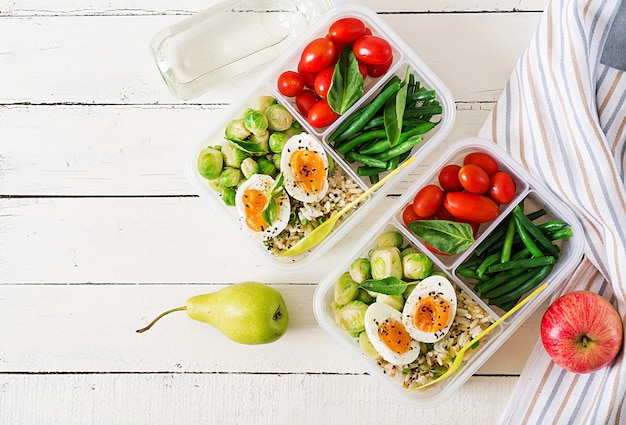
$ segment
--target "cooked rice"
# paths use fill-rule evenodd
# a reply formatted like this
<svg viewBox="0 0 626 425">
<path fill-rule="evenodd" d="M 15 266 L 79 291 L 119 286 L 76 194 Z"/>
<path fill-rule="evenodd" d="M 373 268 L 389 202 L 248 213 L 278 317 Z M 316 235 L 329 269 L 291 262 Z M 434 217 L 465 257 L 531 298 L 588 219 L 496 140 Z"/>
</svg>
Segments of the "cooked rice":
<svg viewBox="0 0 626 425">
<path fill-rule="evenodd" d="M 471 296 L 457 287 L 457 313 L 449 332 L 444 338 L 432 344 L 421 343 L 420 356 L 410 365 L 397 366 L 380 359 L 378 363 L 386 374 L 398 380 L 404 388 L 411 389 L 427 383 L 445 372 L 451 365 L 458 351 L 491 324 L 493 320 L 485 310 L 473 300 Z M 468 350 L 465 356 L 465 360 L 471 357 L 475 350 Z M 479 344 L 484 344 L 484 338 Z"/>
<path fill-rule="evenodd" d="M 274 255 L 279 255 L 281 251 L 288 249 L 299 241 L 322 222 L 340 210 L 363 192 L 356 182 L 349 178 L 341 168 L 335 167 L 332 173 L 330 173 L 328 178 L 329 188 L 327 193 L 323 199 L 317 202 L 311 203 L 305 203 L 291 198 L 291 211 L 295 213 L 298 219 L 293 223 L 289 223 L 283 232 L 274 238 L 269 240 L 265 244 L 269 252 Z M 350 213 L 340 217 L 340 221 L 344 220 Z M 303 226 L 303 222 L 308 224 Z"/>
</svg>

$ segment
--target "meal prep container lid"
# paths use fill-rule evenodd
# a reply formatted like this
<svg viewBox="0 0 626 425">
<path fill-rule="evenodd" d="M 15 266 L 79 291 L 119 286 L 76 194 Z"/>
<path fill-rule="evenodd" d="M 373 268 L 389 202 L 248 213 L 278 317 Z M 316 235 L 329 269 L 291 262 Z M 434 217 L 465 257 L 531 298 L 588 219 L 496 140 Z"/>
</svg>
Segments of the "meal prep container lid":
<svg viewBox="0 0 626 425">
<path fill-rule="evenodd" d="M 218 84 L 226 82 L 274 60 L 286 50 L 324 14 L 342 0 L 224 0 L 158 32 L 150 41 L 150 49 L 161 75 L 174 96 L 183 100 L 196 98 Z"/>
</svg>

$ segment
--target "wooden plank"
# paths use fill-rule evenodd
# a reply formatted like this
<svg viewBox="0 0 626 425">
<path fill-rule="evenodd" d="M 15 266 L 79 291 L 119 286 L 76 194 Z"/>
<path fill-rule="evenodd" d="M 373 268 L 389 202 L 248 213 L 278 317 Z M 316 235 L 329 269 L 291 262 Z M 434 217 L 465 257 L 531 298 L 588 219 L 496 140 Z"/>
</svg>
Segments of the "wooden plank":
<svg viewBox="0 0 626 425">
<path fill-rule="evenodd" d="M 183 106 L 136 105 L 94 106 L 67 105 L 49 106 L 13 106 L 0 107 L 0 194 L 10 196 L 71 196 L 184 195 L 197 194 L 187 178 L 186 168 L 193 159 L 192 148 L 218 130 L 219 124 L 227 121 L 225 107 L 205 105 Z M 493 104 L 459 104 L 455 126 L 446 140 L 436 151 L 440 152 L 450 144 L 462 138 L 475 135 L 487 116 Z M 429 161 L 420 166 L 413 178 L 427 170 Z M 401 192 L 408 186 L 408 182 L 400 187 Z M 68 132 L 68 122 L 73 127 Z"/>
<path fill-rule="evenodd" d="M 317 284 L 273 284 L 283 294 L 290 316 L 288 332 L 279 340 L 271 344 L 252 346 L 236 344 L 208 325 L 190 319 L 182 312 L 170 314 L 148 331 L 138 335 L 135 330 L 144 326 L 161 312 L 183 304 L 189 296 L 221 290 L 222 284 L 141 285 L 95 284 L 73 285 L 0 285 L 0 307 L 4 318 L 0 325 L 0 338 L 11 343 L 0 346 L 0 373 L 201 373 L 258 373 L 273 374 L 306 373 L 329 374 L 364 374 L 364 369 L 317 324 L 313 310 L 313 299 Z M 477 375 L 516 375 L 520 373 L 538 335 L 541 308 L 478 370 Z"/>
<path fill-rule="evenodd" d="M 186 0 L 152 1 L 146 0 L 134 1 L 130 7 L 127 1 L 122 0 L 108 1 L 88 0 L 90 1 L 72 0 L 55 1 L 52 5 L 49 1 L 41 0 L 29 0 L 17 2 L 6 0 L 1 0 L 0 5 L 0 16 L 51 16 L 68 15 L 72 16 L 97 15 L 125 15 L 178 14 L 182 15 L 194 13 L 214 5 L 218 0 Z M 422 0 L 418 2 L 411 0 L 396 0 L 389 2 L 381 2 L 377 0 L 365 0 L 357 1 L 351 0 L 344 3 L 355 3 L 364 5 L 382 13 L 413 12 L 479 12 L 492 11 L 503 12 L 534 11 L 543 10 L 546 0 L 450 0 L 443 2 L 439 0 Z"/>
<path fill-rule="evenodd" d="M 517 378 L 473 378 L 452 398 L 433 409 L 417 409 L 401 404 L 368 376 L 348 376 L 297 374 L 277 375 L 249 374 L 194 374 L 114 375 L 0 375 L 0 422 L 8 424 L 46 425 L 51 423 L 68 425 L 89 423 L 94 425 L 179 424 L 213 423 L 238 425 L 250 423 L 261 424 L 276 424 L 297 423 L 302 425 L 361 423 L 404 423 L 411 417 L 425 423 L 480 425 L 497 423 Z"/>
<path fill-rule="evenodd" d="M 180 103 L 171 96 L 159 75 L 148 50 L 148 41 L 160 29 L 177 21 L 179 16 L 91 16 L 80 19 L 73 17 L 54 17 L 3 18 L 2 27 L 6 34 L 29 34 L 29 37 L 0 37 L 0 104 L 40 104 L 111 104 Z M 539 13 L 460 13 L 456 14 L 397 14 L 381 15 L 449 87 L 457 101 L 482 102 L 496 100 L 503 88 L 517 59 L 529 41 L 540 17 Z M 240 101 L 240 94 L 254 82 L 254 75 L 249 75 L 218 86 L 197 100 L 197 102 L 219 104 Z M 502 33 L 511 34 L 502 38 Z"/>
</svg>

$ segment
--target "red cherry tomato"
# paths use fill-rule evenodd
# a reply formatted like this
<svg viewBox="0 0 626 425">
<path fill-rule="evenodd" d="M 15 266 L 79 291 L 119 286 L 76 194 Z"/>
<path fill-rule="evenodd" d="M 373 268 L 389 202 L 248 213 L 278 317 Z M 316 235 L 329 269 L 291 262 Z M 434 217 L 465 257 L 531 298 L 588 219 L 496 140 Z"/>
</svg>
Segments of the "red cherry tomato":
<svg viewBox="0 0 626 425">
<path fill-rule="evenodd" d="M 314 92 L 310 90 L 304 90 L 301 94 L 297 95 L 295 99 L 296 105 L 299 111 L 302 116 L 307 117 L 310 109 L 318 100 Z"/>
<path fill-rule="evenodd" d="M 320 71 L 331 64 L 335 57 L 335 47 L 332 41 L 326 38 L 319 38 L 311 41 L 304 49 L 301 56 L 301 60 L 302 68 L 306 71 L 315 73 Z"/>
<path fill-rule="evenodd" d="M 368 75 L 369 73 L 369 69 L 368 65 L 364 64 L 365 63 L 358 62 L 359 70 L 364 80 Z"/>
<path fill-rule="evenodd" d="M 465 192 L 450 192 L 445 195 L 443 203 L 444 207 L 457 219 L 465 222 L 480 223 L 488 222 L 496 218 L 499 214 L 499 207 L 493 200 L 486 196 Z"/>
<path fill-rule="evenodd" d="M 445 192 L 458 191 L 464 190 L 461 184 L 459 180 L 458 173 L 462 166 L 455 164 L 450 164 L 443 167 L 440 171 L 438 178 L 439 183 L 442 188 Z"/>
<path fill-rule="evenodd" d="M 285 96 L 290 97 L 296 96 L 301 93 L 304 89 L 304 80 L 300 74 L 294 71 L 285 71 L 279 76 L 278 81 L 278 88 L 279 92 Z"/>
<path fill-rule="evenodd" d="M 304 70 L 300 61 L 297 68 L 298 72 L 302 77 L 304 81 L 305 86 L 310 89 L 314 91 L 314 84 L 317 73 L 307 72 L 309 71 Z"/>
<path fill-rule="evenodd" d="M 419 220 L 420 220 L 424 218 L 418 216 L 414 211 L 413 206 L 411 203 L 404 208 L 402 216 L 404 224 L 408 226 L 409 223 Z"/>
<path fill-rule="evenodd" d="M 365 25 L 360 19 L 354 18 L 343 18 L 334 22 L 329 29 L 329 36 L 332 41 L 335 42 L 346 44 L 352 43 L 365 34 Z"/>
<path fill-rule="evenodd" d="M 502 171 L 498 171 L 491 177 L 490 184 L 489 194 L 492 199 L 499 204 L 507 204 L 513 201 L 514 197 L 515 197 L 516 187 L 515 183 L 509 174 Z"/>
<path fill-rule="evenodd" d="M 311 107 L 307 116 L 308 121 L 310 125 L 316 128 L 322 128 L 327 126 L 333 123 L 339 116 L 339 115 L 332 110 L 325 99 L 322 99 L 317 102 Z"/>
<path fill-rule="evenodd" d="M 414 198 L 413 205 L 414 212 L 419 216 L 424 218 L 433 216 L 442 204 L 444 195 L 442 190 L 437 186 L 432 184 L 426 186 L 419 190 Z"/>
<path fill-rule="evenodd" d="M 490 179 L 487 173 L 482 168 L 477 165 L 472 164 L 468 164 L 460 167 L 458 174 L 458 179 L 463 188 L 469 192 L 477 194 L 484 194 L 489 190 L 490 184 Z"/>
<path fill-rule="evenodd" d="M 326 98 L 329 89 L 331 84 L 334 71 L 334 66 L 330 66 L 325 68 L 318 73 L 315 79 L 315 91 L 320 98 Z"/>
<path fill-rule="evenodd" d="M 456 218 L 446 209 L 444 208 L 443 203 L 434 215 L 434 218 L 441 220 L 456 221 Z"/>
<path fill-rule="evenodd" d="M 372 32 L 370 28 L 366 27 L 365 30 L 365 34 L 363 35 L 372 35 Z"/>
<path fill-rule="evenodd" d="M 389 61 L 383 64 L 377 65 L 367 65 L 368 69 L 368 75 L 373 78 L 378 78 L 382 76 L 388 71 L 391 66 L 393 62 L 393 56 Z"/>
<path fill-rule="evenodd" d="M 467 155 L 464 159 L 464 164 L 473 164 L 478 166 L 484 170 L 488 175 L 490 177 L 498 171 L 498 165 L 496 161 L 493 157 L 488 154 L 481 152 L 472 152 Z"/>
<path fill-rule="evenodd" d="M 358 60 L 369 65 L 381 65 L 390 61 L 393 56 L 391 45 L 385 39 L 372 35 L 365 35 L 354 42 L 353 47 L 353 51 L 357 59 Z"/>
<path fill-rule="evenodd" d="M 447 253 L 442 252 L 435 248 L 427 242 L 423 241 L 423 242 L 427 249 L 436 254 L 441 255 L 447 256 L 452 255 Z"/>
</svg>

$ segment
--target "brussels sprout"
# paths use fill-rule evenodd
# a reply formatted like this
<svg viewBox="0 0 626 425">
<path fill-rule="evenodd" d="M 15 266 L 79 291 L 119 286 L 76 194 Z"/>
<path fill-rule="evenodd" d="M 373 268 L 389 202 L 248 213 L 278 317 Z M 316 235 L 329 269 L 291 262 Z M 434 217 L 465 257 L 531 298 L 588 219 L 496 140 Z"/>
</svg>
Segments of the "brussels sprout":
<svg viewBox="0 0 626 425">
<path fill-rule="evenodd" d="M 403 237 L 401 233 L 397 231 L 388 231 L 378 236 L 377 241 L 378 247 L 395 247 L 400 248 L 403 243 Z"/>
<path fill-rule="evenodd" d="M 376 298 L 376 302 L 384 303 L 389 305 L 398 311 L 402 311 L 404 304 L 404 298 L 402 294 L 398 295 L 377 294 Z"/>
<path fill-rule="evenodd" d="M 349 270 L 350 275 L 355 282 L 361 283 L 371 277 L 371 267 L 369 259 L 365 258 L 356 258 L 352 263 Z"/>
<path fill-rule="evenodd" d="M 259 166 L 259 173 L 268 175 L 272 176 L 276 175 L 277 171 L 277 170 L 273 162 L 264 157 L 259 157 L 261 158 L 258 158 L 257 162 Z"/>
<path fill-rule="evenodd" d="M 405 278 L 413 280 L 420 280 L 426 278 L 432 273 L 434 265 L 431 259 L 423 253 L 410 253 L 402 258 L 402 267 Z"/>
<path fill-rule="evenodd" d="M 404 292 L 403 293 L 404 298 L 407 299 L 408 299 L 413 290 L 418 286 L 418 283 L 412 283 L 408 284 Z"/>
<path fill-rule="evenodd" d="M 255 99 L 254 100 L 252 104 L 252 109 L 262 112 L 266 112 L 264 111 L 270 106 L 276 103 L 276 99 L 274 97 L 267 95 L 261 95 L 263 96 L 259 96 Z"/>
<path fill-rule="evenodd" d="M 197 167 L 199 173 L 206 179 L 211 180 L 219 177 L 223 168 L 223 157 L 220 151 L 210 147 L 202 149 L 198 156 Z"/>
<path fill-rule="evenodd" d="M 247 153 L 240 149 L 234 144 L 228 141 L 222 148 L 222 154 L 225 166 L 233 168 L 240 168 L 241 164 L 244 159 L 248 157 Z"/>
<path fill-rule="evenodd" d="M 292 116 L 285 107 L 279 104 L 275 104 L 270 106 L 265 110 L 265 114 L 268 120 L 269 125 L 268 128 L 272 131 L 284 131 L 290 128 L 293 122 L 293 118 Z"/>
<path fill-rule="evenodd" d="M 381 359 L 382 357 L 375 349 L 365 331 L 364 331 L 359 334 L 358 341 L 361 348 L 366 355 L 372 359 L 376 361 Z"/>
<path fill-rule="evenodd" d="M 300 123 L 299 122 L 294 120 L 291 125 L 288 129 L 284 131 L 288 138 L 293 137 L 291 136 L 297 135 L 302 133 L 303 129 Z"/>
<path fill-rule="evenodd" d="M 357 299 L 367 304 L 371 304 L 375 299 L 368 291 L 361 288 L 357 297 Z"/>
<path fill-rule="evenodd" d="M 222 199 L 225 205 L 230 206 L 235 206 L 236 189 L 233 187 L 225 187 L 223 192 L 222 193 Z"/>
<path fill-rule="evenodd" d="M 334 317 L 337 313 L 343 306 L 336 303 L 335 301 L 331 301 L 330 303 L 330 307 L 331 313 L 333 316 Z"/>
<path fill-rule="evenodd" d="M 348 272 L 345 272 L 339 277 L 335 283 L 334 288 L 334 300 L 337 304 L 344 305 L 356 299 L 358 295 L 359 291 L 358 283 L 353 280 Z"/>
<path fill-rule="evenodd" d="M 249 137 L 248 142 L 253 143 L 257 145 L 262 149 L 263 153 L 267 153 L 269 149 L 269 142 L 270 132 L 266 130 L 266 131 L 262 133 L 254 134 L 254 133 Z"/>
<path fill-rule="evenodd" d="M 243 175 L 240 169 L 234 168 L 226 167 L 219 176 L 221 184 L 227 187 L 236 187 L 240 182 L 243 178 Z"/>
<path fill-rule="evenodd" d="M 269 123 L 268 124 L 268 119 L 264 113 L 256 110 L 249 110 L 244 117 L 244 125 L 252 134 L 257 135 L 267 132 Z"/>
<path fill-rule="evenodd" d="M 224 191 L 225 187 L 221 182 L 220 178 L 219 177 L 208 181 L 210 187 L 214 189 L 216 191 L 221 194 Z"/>
<path fill-rule="evenodd" d="M 282 155 L 280 153 L 276 153 L 272 155 L 272 161 L 277 170 L 280 171 L 280 167 L 281 159 Z"/>
<path fill-rule="evenodd" d="M 400 250 L 396 247 L 384 247 L 375 249 L 372 253 L 370 262 L 371 264 L 371 273 L 373 278 L 377 280 L 392 276 L 402 280 L 403 276 L 402 263 L 400 255 Z"/>
<path fill-rule="evenodd" d="M 250 131 L 246 127 L 243 119 L 235 119 L 230 121 L 227 125 L 225 129 L 225 139 L 232 139 L 243 140 L 247 139 L 250 135 Z"/>
<path fill-rule="evenodd" d="M 335 315 L 335 321 L 340 327 L 349 332 L 359 332 L 365 330 L 365 313 L 369 305 L 357 300 L 354 300 L 343 306 Z"/>
<path fill-rule="evenodd" d="M 284 132 L 273 132 L 269 137 L 269 147 L 272 152 L 277 153 L 281 153 L 283 148 L 290 137 Z"/>
<path fill-rule="evenodd" d="M 420 251 L 416 248 L 412 246 L 409 246 L 407 247 L 401 251 L 401 257 L 403 257 L 411 253 L 419 253 Z"/>
<path fill-rule="evenodd" d="M 256 174 L 259 172 L 259 168 L 258 164 L 253 158 L 249 157 L 243 160 L 241 164 L 241 170 L 245 179 L 249 179 L 252 175 Z"/>
</svg>

